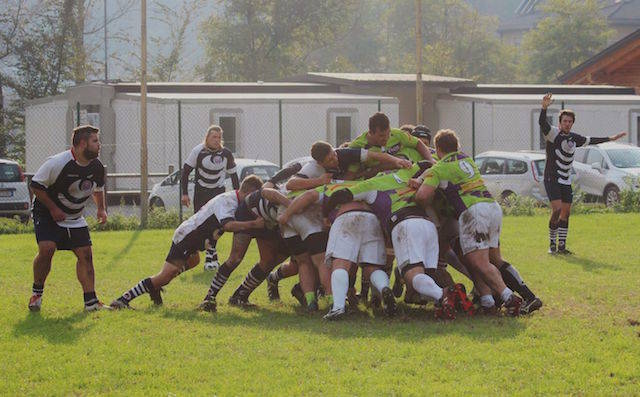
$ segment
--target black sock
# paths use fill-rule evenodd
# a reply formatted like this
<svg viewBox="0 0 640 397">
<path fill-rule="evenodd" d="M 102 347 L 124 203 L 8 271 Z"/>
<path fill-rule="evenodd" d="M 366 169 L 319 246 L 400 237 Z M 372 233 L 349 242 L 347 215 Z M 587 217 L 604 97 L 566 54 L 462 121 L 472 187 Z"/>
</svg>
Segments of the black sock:
<svg viewBox="0 0 640 397">
<path fill-rule="evenodd" d="M 41 285 L 33 283 L 32 288 L 32 293 L 35 295 L 43 295 L 44 287 L 44 285 Z"/>
<path fill-rule="evenodd" d="M 90 292 L 84 293 L 84 300 L 85 306 L 90 306 L 95 304 L 99 302 L 98 301 L 95 291 Z"/>
<path fill-rule="evenodd" d="M 526 301 L 530 301 L 536 297 L 534 293 L 528 288 L 523 280 L 517 271 L 512 265 L 505 261 L 503 261 L 503 266 L 499 269 L 503 280 L 508 288 L 519 293 Z"/>
<path fill-rule="evenodd" d="M 205 300 L 216 297 L 218 292 L 224 285 L 228 279 L 233 270 L 233 269 L 227 266 L 226 267 L 226 261 L 219 269 L 212 281 L 210 287 L 206 296 Z"/>
<path fill-rule="evenodd" d="M 560 220 L 558 223 L 558 248 L 561 250 L 566 248 L 566 241 L 568 233 L 568 219 L 566 220 Z"/>
<path fill-rule="evenodd" d="M 238 287 L 234 293 L 234 295 L 239 294 L 245 297 L 247 297 L 263 282 L 267 275 L 259 266 L 260 265 L 256 264 L 247 275 L 241 285 Z"/>
<path fill-rule="evenodd" d="M 367 295 L 370 288 L 370 281 L 363 276 L 362 275 L 361 282 L 361 286 L 360 293 L 362 296 Z"/>
<path fill-rule="evenodd" d="M 127 303 L 128 303 L 139 296 L 150 291 L 153 287 L 152 283 L 150 278 L 146 278 L 141 281 L 129 290 L 122 295 L 119 299 Z"/>
</svg>

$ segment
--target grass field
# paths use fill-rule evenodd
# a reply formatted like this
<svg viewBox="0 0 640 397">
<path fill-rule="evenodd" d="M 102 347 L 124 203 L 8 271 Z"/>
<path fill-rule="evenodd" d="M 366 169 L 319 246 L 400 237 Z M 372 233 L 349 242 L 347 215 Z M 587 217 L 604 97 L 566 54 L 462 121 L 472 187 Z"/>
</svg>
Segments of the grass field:
<svg viewBox="0 0 640 397">
<path fill-rule="evenodd" d="M 431 395 L 435 394 L 504 395 L 572 394 L 585 395 L 640 395 L 640 214 L 598 214 L 572 217 L 568 247 L 577 253 L 571 257 L 551 257 L 546 254 L 547 217 L 505 217 L 503 233 L 503 253 L 546 304 L 540 311 L 526 318 L 462 318 L 446 323 L 434 321 L 422 308 L 402 306 L 404 313 L 391 320 L 373 314 L 362 306 L 344 322 L 328 323 L 321 319 L 325 306 L 315 315 L 302 314 L 288 291 L 295 281 L 291 279 L 281 282 L 282 303 L 268 303 L 264 284 L 251 297 L 260 307 L 247 311 L 227 306 L 226 300 L 257 259 L 254 246 L 220 294 L 218 313 L 212 314 L 195 311 L 212 278 L 199 267 L 177 278 L 167 289 L 164 308 L 152 308 L 147 295 L 131 303 L 139 310 L 85 314 L 82 310 L 82 292 L 75 278 L 75 262 L 70 253 L 57 253 L 45 291 L 42 312 L 32 315 L 26 308 L 32 282 L 31 263 L 37 247 L 33 235 L 0 236 L 0 340 L 1 362 L 0 393 L 4 395 L 314 395 Z M 98 296 L 107 303 L 140 280 L 158 270 L 167 252 L 172 230 L 93 233 Z M 219 246 L 223 257 L 228 252 L 230 236 L 225 236 Z"/>
</svg>

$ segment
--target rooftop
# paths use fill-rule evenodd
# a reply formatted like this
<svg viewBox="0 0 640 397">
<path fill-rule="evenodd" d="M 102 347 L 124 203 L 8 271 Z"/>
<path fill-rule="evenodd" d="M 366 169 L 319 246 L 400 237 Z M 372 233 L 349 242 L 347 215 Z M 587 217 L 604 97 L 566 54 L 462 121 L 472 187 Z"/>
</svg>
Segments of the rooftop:
<svg viewBox="0 0 640 397">
<path fill-rule="evenodd" d="M 415 84 L 416 80 L 416 74 L 384 73 L 329 73 L 311 72 L 304 75 L 295 76 L 290 80 L 297 81 L 303 81 L 321 83 L 348 85 L 363 83 L 374 84 L 400 83 Z M 423 74 L 422 77 L 423 84 L 432 85 L 475 85 L 472 80 L 463 78 L 433 75 Z"/>
</svg>

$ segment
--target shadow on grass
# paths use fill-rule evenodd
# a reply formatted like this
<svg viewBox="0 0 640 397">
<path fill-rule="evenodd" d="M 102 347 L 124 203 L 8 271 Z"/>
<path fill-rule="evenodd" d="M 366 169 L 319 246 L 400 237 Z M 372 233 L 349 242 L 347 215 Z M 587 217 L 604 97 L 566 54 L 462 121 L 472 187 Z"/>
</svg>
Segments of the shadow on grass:
<svg viewBox="0 0 640 397">
<path fill-rule="evenodd" d="M 251 327 L 258 330 L 277 331 L 287 331 L 294 330 L 336 338 L 350 339 L 355 338 L 399 339 L 417 342 L 431 336 L 461 335 L 479 341 L 486 341 L 515 338 L 527 327 L 521 320 L 503 317 L 469 317 L 460 313 L 458 319 L 444 322 L 433 319 L 433 307 L 424 308 L 401 305 L 398 315 L 392 318 L 388 318 L 381 314 L 372 315 L 370 310 L 360 305 L 356 311 L 351 311 L 343 321 L 331 322 L 322 319 L 324 311 L 308 314 L 299 309 L 294 312 L 285 312 L 274 310 L 268 306 L 244 309 L 230 308 L 226 305 L 221 305 L 218 313 L 206 313 L 196 310 L 170 308 L 162 309 L 161 315 L 167 318 L 190 322 L 198 322 L 227 327 Z M 157 313 L 157 308 L 148 310 Z"/>
<path fill-rule="evenodd" d="M 83 312 L 79 312 L 65 317 L 58 317 L 54 318 L 44 317 L 38 312 L 29 312 L 26 317 L 14 326 L 14 334 L 16 337 L 29 336 L 27 337 L 41 336 L 51 343 L 58 344 L 70 344 L 75 343 L 80 336 L 85 334 L 92 325 L 88 323 L 81 326 L 76 326 L 76 324 L 81 322 L 87 317 L 87 313 Z"/>
<path fill-rule="evenodd" d="M 112 270 L 117 263 L 127 254 L 129 253 L 132 247 L 133 247 L 140 236 L 142 230 L 137 229 L 132 235 L 124 248 L 114 255 L 113 259 L 106 265 L 106 270 Z"/>
<path fill-rule="evenodd" d="M 603 270 L 610 270 L 614 271 L 621 270 L 619 266 L 612 264 L 595 261 L 587 258 L 580 257 L 573 255 L 565 255 L 561 256 L 555 256 L 558 258 L 564 260 L 569 263 L 578 265 L 582 266 L 583 270 L 590 272 L 598 273 Z"/>
</svg>

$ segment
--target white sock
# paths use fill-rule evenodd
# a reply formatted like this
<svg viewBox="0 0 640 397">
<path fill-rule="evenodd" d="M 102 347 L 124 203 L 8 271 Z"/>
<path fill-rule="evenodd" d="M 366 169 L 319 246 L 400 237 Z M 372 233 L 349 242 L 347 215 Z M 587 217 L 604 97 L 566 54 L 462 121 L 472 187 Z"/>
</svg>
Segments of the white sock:
<svg viewBox="0 0 640 397">
<path fill-rule="evenodd" d="M 440 300 L 442 298 L 443 292 L 442 288 L 438 286 L 432 278 L 425 274 L 418 274 L 413 278 L 412 283 L 413 288 L 419 293 L 423 295 L 427 296 L 436 300 Z"/>
<path fill-rule="evenodd" d="M 489 308 L 495 306 L 495 301 L 492 295 L 488 294 L 490 295 L 484 295 L 480 297 L 480 303 L 482 307 Z"/>
<path fill-rule="evenodd" d="M 501 293 L 501 297 L 503 302 L 508 302 L 511 297 L 513 293 L 507 286 Z"/>
<path fill-rule="evenodd" d="M 370 283 L 377 291 L 381 293 L 384 288 L 389 286 L 389 279 L 387 274 L 382 270 L 376 270 L 371 273 L 370 278 Z"/>
<path fill-rule="evenodd" d="M 346 298 L 349 285 L 349 276 L 348 272 L 344 269 L 337 269 L 332 272 L 331 277 L 331 284 L 333 299 L 333 310 L 345 309 Z"/>
</svg>

